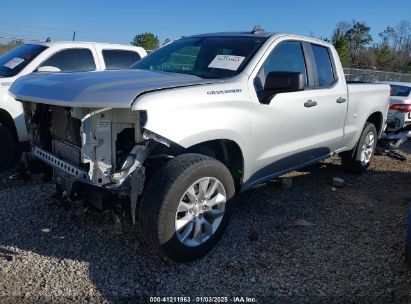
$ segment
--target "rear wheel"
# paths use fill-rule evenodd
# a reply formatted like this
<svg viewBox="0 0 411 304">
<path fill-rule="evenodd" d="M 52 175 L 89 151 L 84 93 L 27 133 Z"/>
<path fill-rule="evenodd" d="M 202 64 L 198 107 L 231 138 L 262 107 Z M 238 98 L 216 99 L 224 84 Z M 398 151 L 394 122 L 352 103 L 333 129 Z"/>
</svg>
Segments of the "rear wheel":
<svg viewBox="0 0 411 304">
<path fill-rule="evenodd" d="M 12 163 L 15 158 L 17 149 L 16 148 L 16 142 L 13 137 L 12 135 L 7 128 L 2 125 L 0 125 L 0 171 L 2 171 L 8 168 Z"/>
<path fill-rule="evenodd" d="M 377 131 L 374 124 L 367 122 L 365 125 L 359 140 L 356 146 L 353 150 L 341 153 L 341 157 L 342 163 L 344 169 L 349 172 L 358 174 L 366 171 L 371 163 L 375 151 L 377 140 Z"/>
<path fill-rule="evenodd" d="M 140 215 L 141 230 L 146 241 L 163 255 L 177 261 L 187 261 L 196 259 L 208 253 L 218 242 L 228 225 L 231 208 L 231 200 L 234 195 L 234 182 L 228 169 L 220 162 L 213 158 L 198 154 L 185 154 L 171 160 L 153 176 L 144 192 L 141 204 Z"/>
</svg>

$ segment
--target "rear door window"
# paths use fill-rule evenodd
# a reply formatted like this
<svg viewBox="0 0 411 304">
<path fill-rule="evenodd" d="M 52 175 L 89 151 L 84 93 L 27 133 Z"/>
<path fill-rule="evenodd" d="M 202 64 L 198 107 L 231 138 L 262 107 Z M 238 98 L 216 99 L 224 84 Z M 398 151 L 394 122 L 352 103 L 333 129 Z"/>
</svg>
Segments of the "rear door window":
<svg viewBox="0 0 411 304">
<path fill-rule="evenodd" d="M 55 67 L 64 72 L 75 72 L 92 71 L 96 69 L 93 55 L 91 50 L 83 48 L 73 48 L 71 49 L 66 49 L 58 52 L 54 54 L 42 63 L 39 67 L 50 66 Z"/>
<path fill-rule="evenodd" d="M 335 81 L 334 71 L 330 56 L 329 51 L 327 47 L 319 46 L 320 45 L 311 44 L 311 46 L 315 62 L 317 72 L 318 84 L 319 87 L 327 87 L 332 85 Z"/>
<path fill-rule="evenodd" d="M 140 55 L 136 52 L 124 50 L 103 50 L 102 52 L 104 60 L 106 67 L 106 69 L 110 70 L 115 69 L 127 69 L 133 64 L 139 60 L 141 59 Z"/>
</svg>

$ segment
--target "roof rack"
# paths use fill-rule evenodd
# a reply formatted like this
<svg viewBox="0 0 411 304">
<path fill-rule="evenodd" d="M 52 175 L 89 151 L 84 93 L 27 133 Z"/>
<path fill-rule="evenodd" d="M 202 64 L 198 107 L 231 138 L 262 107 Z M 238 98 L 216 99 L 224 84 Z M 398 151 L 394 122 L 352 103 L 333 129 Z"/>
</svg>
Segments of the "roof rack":
<svg viewBox="0 0 411 304">
<path fill-rule="evenodd" d="M 264 29 L 262 29 L 260 25 L 256 25 L 251 32 L 251 34 L 256 34 L 260 33 L 265 32 Z"/>
</svg>

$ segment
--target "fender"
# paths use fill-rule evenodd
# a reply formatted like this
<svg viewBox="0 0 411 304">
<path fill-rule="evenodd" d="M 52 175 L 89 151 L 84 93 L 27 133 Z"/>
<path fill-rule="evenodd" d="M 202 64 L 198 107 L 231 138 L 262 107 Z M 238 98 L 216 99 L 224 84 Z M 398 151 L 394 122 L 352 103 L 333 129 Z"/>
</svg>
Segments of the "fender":
<svg viewBox="0 0 411 304">
<path fill-rule="evenodd" d="M 230 81 L 230 83 L 205 85 L 193 87 L 178 88 L 148 93 L 137 98 L 133 105 L 132 110 L 137 111 L 147 111 L 147 120 L 143 128 L 159 135 L 183 147 L 187 148 L 207 141 L 225 139 L 236 142 L 242 151 L 244 159 L 244 180 L 249 177 L 249 159 L 251 155 L 249 144 L 249 139 L 251 135 L 251 102 L 247 90 L 240 86 L 240 82 Z"/>
<path fill-rule="evenodd" d="M 20 142 L 28 140 L 27 135 L 27 131 L 25 123 L 25 120 L 23 112 L 23 107 L 22 103 L 16 100 L 7 92 L 3 91 L 3 89 L 8 89 L 8 87 L 1 87 L 2 92 L 0 98 L 0 110 L 6 115 L 10 117 L 13 121 L 16 133 L 17 139 Z"/>
</svg>

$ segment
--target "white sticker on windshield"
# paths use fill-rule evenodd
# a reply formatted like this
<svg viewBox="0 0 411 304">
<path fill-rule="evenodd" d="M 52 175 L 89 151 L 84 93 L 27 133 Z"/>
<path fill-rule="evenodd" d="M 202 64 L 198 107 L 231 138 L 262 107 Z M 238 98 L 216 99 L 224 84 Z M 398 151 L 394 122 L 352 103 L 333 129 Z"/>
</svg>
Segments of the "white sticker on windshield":
<svg viewBox="0 0 411 304">
<path fill-rule="evenodd" d="M 24 62 L 24 59 L 17 57 L 16 57 L 12 59 L 2 66 L 9 68 L 9 69 L 13 69 L 17 66 L 23 62 Z"/>
<path fill-rule="evenodd" d="M 213 60 L 208 66 L 209 68 L 213 68 L 226 69 L 236 71 L 239 67 L 245 58 L 245 57 L 240 56 L 226 55 L 217 55 Z"/>
</svg>

